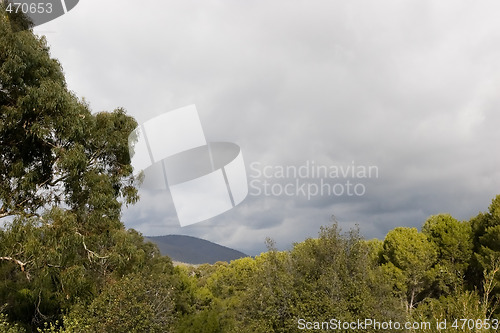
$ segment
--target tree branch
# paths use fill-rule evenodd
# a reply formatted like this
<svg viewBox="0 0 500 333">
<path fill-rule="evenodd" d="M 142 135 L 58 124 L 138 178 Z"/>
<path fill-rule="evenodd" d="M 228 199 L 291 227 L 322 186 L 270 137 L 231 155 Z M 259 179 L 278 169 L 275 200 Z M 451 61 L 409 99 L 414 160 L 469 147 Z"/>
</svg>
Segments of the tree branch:
<svg viewBox="0 0 500 333">
<path fill-rule="evenodd" d="M 0 257 L 0 260 L 9 261 L 10 261 L 18 265 L 23 273 L 27 276 L 26 277 L 28 280 L 29 281 L 31 277 L 28 271 L 26 271 L 25 267 L 27 264 L 28 263 L 24 263 L 17 259 L 10 257 Z"/>
<path fill-rule="evenodd" d="M 88 254 L 88 258 L 91 262 L 92 260 L 92 258 L 95 257 L 99 259 L 106 259 L 110 257 L 108 256 L 101 256 L 96 253 L 93 251 L 87 248 L 86 244 L 84 240 L 84 236 L 78 232 L 76 233 L 82 237 L 82 242 L 85 250 L 86 250 Z"/>
<path fill-rule="evenodd" d="M 3 206 L 0 209 L 0 219 L 6 217 L 13 215 L 15 214 L 10 210 L 5 207 L 5 205 L 1 205 Z"/>
<path fill-rule="evenodd" d="M 8 212 L 3 212 L 1 213 L 0 214 L 0 219 L 5 217 L 13 215 L 12 213 Z"/>
</svg>

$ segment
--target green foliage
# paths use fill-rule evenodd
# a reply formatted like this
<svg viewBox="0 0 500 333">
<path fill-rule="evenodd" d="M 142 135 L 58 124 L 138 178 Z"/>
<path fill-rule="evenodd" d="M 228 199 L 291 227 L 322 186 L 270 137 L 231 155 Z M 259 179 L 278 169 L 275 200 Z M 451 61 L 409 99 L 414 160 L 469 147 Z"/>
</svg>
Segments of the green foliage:
<svg viewBox="0 0 500 333">
<path fill-rule="evenodd" d="M 177 325 L 176 332 L 191 332 L 210 333 L 227 332 L 227 330 L 222 330 L 221 325 L 219 319 L 221 313 L 213 309 L 203 309 L 192 314 L 184 316 Z"/>
<path fill-rule="evenodd" d="M 6 20 L 10 24 L 12 31 L 18 32 L 24 30 L 32 29 L 34 25 L 30 17 L 22 13 L 22 11 L 17 12 L 15 11 L 5 11 L 9 3 L 15 2 L 11 0 L 0 0 L 0 15 L 3 15 L 2 19 Z"/>
<path fill-rule="evenodd" d="M 88 307 L 76 306 L 67 319 L 68 322 L 78 322 L 80 326 L 71 332 L 162 332 L 169 331 L 172 325 L 176 321 L 175 306 L 175 288 L 170 275 L 160 274 L 145 275 L 141 274 L 131 274 L 108 286 Z"/>
<path fill-rule="evenodd" d="M 449 293 L 457 287 L 462 285 L 467 270 L 471 260 L 473 243 L 472 242 L 472 231 L 470 223 L 458 221 L 448 214 L 433 215 L 423 224 L 422 231 L 436 247 L 438 252 L 438 260 L 434 270 L 436 271 L 435 284 L 435 296 Z"/>
<path fill-rule="evenodd" d="M 473 235 L 474 254 L 471 271 L 471 278 L 476 278 L 481 277 L 482 270 L 491 270 L 491 263 L 494 262 L 500 258 L 500 195 L 498 195 L 492 202 L 487 213 L 481 213 L 471 220 Z"/>
<path fill-rule="evenodd" d="M 397 279 L 394 284 L 403 289 L 399 290 L 406 303 L 407 312 L 412 310 L 417 302 L 422 299 L 427 291 L 425 288 L 433 279 L 433 272 L 431 269 L 436 262 L 437 258 L 437 251 L 435 245 L 429 241 L 425 235 L 421 233 L 415 228 L 398 227 L 392 230 L 387 234 L 383 244 L 382 259 L 382 263 L 387 267 L 384 269 Z"/>
<path fill-rule="evenodd" d="M 400 318 L 403 313 L 397 298 L 393 296 L 390 283 L 381 279 L 380 268 L 367 242 L 363 241 L 356 230 L 343 236 L 335 223 L 332 227 L 322 228 L 319 239 L 310 239 L 295 245 L 292 251 L 278 252 L 270 241 L 269 251 L 253 259 L 245 258 L 234 261 L 227 265 L 217 265 L 217 270 L 204 279 L 216 299 L 212 301 L 210 309 L 219 311 L 219 329 L 224 332 L 234 331 L 234 327 L 240 332 L 298 332 L 297 318 L 308 318 L 312 320 L 328 320 L 335 317 L 344 320 L 359 318 Z"/>
<path fill-rule="evenodd" d="M 498 298 L 493 293 L 496 277 L 500 268 L 498 261 L 493 264 L 492 270 L 483 272 L 485 277 L 482 283 L 482 294 L 475 290 L 466 290 L 458 287 L 452 295 L 442 296 L 439 299 L 435 298 L 428 298 L 416 309 L 411 318 L 418 322 L 429 321 L 432 323 L 432 329 L 428 330 L 423 330 L 423 332 L 464 332 L 491 331 L 483 327 L 476 326 L 472 329 L 468 326 L 462 327 L 464 324 L 463 320 L 466 320 L 468 325 L 478 322 L 482 325 L 488 322 L 491 326 L 493 323 L 492 319 L 499 319 L 493 316 L 498 304 Z M 437 329 L 436 323 L 447 321 L 447 329 Z"/>
<path fill-rule="evenodd" d="M 26 331 L 20 327 L 20 326 L 16 324 L 12 324 L 8 322 L 7 317 L 5 314 L 0 314 L 0 333 L 23 333 Z"/>
<path fill-rule="evenodd" d="M 141 235 L 131 230 L 118 229 L 102 234 L 91 234 L 86 237 L 80 231 L 77 217 L 70 211 L 53 209 L 40 219 L 35 217 L 27 219 L 17 217 L 0 235 L 0 252 L 25 264 L 21 269 L 15 262 L 0 262 L 0 272 L 4 277 L 4 284 L 0 286 L 0 294 L 7 305 L 6 310 L 12 319 L 25 322 L 32 322 L 39 325 L 44 321 L 60 318 L 61 310 L 69 310 L 74 303 L 89 303 L 113 282 L 120 279 L 127 274 L 151 270 L 153 265 L 160 264 L 166 260 L 161 258 L 157 249 L 150 243 L 145 243 Z M 172 274 L 173 270 L 170 261 L 161 264 Z"/>
<path fill-rule="evenodd" d="M 35 215 L 41 209 L 64 203 L 77 213 L 79 219 L 91 228 L 104 225 L 116 227 L 121 205 L 118 198 L 122 197 L 129 204 L 137 199 L 128 152 L 128 135 L 137 125 L 134 119 L 127 116 L 121 108 L 111 113 L 92 114 L 87 104 L 79 100 L 67 88 L 62 70 L 57 60 L 51 59 L 45 39 L 34 36 L 31 31 L 13 32 L 8 16 L 3 13 L 0 17 L 0 155 L 2 159 L 0 166 L 0 217 L 24 214 Z"/>
<path fill-rule="evenodd" d="M 93 114 L 87 105 L 68 90 L 61 67 L 57 60 L 51 58 L 45 39 L 37 37 L 29 30 L 24 30 L 21 20 L 5 12 L 2 6 L 0 14 L 0 155 L 2 159 L 0 166 L 0 218 L 12 216 L 13 220 L 5 225 L 0 234 L 0 296 L 10 320 L 22 323 L 30 329 L 41 326 L 44 321 L 53 323 L 77 304 L 89 305 L 110 285 L 115 285 L 125 276 L 151 270 L 152 266 L 163 260 L 155 246 L 145 242 L 140 234 L 132 230 L 125 230 L 120 218 L 122 203 L 130 204 L 137 200 L 136 181 L 132 174 L 128 149 L 128 135 L 137 123 L 121 109 Z"/>
</svg>

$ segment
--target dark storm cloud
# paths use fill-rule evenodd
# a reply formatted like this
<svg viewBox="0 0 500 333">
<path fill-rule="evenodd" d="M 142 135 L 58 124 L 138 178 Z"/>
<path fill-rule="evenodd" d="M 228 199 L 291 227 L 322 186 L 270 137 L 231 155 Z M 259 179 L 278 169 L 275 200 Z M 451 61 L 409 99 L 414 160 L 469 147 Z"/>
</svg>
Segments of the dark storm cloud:
<svg viewBox="0 0 500 333">
<path fill-rule="evenodd" d="M 301 197 L 249 197 L 237 208 L 210 220 L 185 228 L 179 227 L 170 194 L 144 192 L 141 202 L 124 212 L 125 224 L 149 235 L 180 233 L 201 237 L 254 254 L 263 250 L 265 236 L 272 236 L 283 249 L 306 237 L 316 236 L 320 226 L 330 224 L 330 215 L 335 214 L 344 230 L 358 223 L 365 237 L 383 237 L 388 230 L 399 225 L 420 226 L 429 215 L 447 211 L 460 219 L 466 219 L 487 208 L 500 186 L 499 124 L 500 46 L 497 41 L 500 24 L 496 16 L 500 5 L 493 1 L 474 3 L 463 1 L 389 1 L 383 5 L 368 1 L 333 2 L 329 1 L 217 1 L 144 1 L 140 3 L 129 1 L 95 1 L 87 0 L 66 15 L 37 29 L 46 32 L 52 53 L 64 66 L 70 88 L 88 100 L 95 111 L 109 110 L 122 105 L 141 122 L 168 110 L 195 103 L 208 141 L 228 141 L 240 144 L 249 173 L 251 162 L 263 165 L 300 165 L 310 160 L 325 165 L 377 165 L 379 178 L 362 179 L 367 193 L 361 197 L 321 196 L 308 200 Z"/>
</svg>

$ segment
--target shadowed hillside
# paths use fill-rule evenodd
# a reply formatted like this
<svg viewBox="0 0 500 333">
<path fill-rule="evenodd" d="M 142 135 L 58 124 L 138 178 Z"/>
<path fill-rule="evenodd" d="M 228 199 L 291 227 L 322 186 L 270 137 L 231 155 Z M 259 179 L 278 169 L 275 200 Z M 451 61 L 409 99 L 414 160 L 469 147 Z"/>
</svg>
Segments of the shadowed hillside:
<svg viewBox="0 0 500 333">
<path fill-rule="evenodd" d="M 161 254 L 169 256 L 173 260 L 193 264 L 199 264 L 208 263 L 212 264 L 218 261 L 224 261 L 229 262 L 243 257 L 247 257 L 247 255 L 241 252 L 216 244 L 212 242 L 194 237 L 181 235 L 169 235 L 165 236 L 161 236 L 147 237 L 147 239 L 154 243 L 159 247 Z"/>
</svg>

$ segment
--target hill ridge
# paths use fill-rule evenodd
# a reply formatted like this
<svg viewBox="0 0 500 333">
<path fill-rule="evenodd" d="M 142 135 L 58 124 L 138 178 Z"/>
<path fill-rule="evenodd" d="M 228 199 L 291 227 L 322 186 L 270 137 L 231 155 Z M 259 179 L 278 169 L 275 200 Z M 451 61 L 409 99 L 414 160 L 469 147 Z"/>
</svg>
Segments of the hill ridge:
<svg viewBox="0 0 500 333">
<path fill-rule="evenodd" d="M 218 261 L 224 261 L 229 262 L 244 257 L 249 256 L 241 252 L 219 244 L 203 239 L 192 236 L 184 235 L 174 235 L 157 236 L 145 236 L 146 240 L 150 241 L 158 246 L 162 255 L 169 256 L 172 260 L 190 264 L 205 264 L 203 263 L 213 264 Z"/>
</svg>

